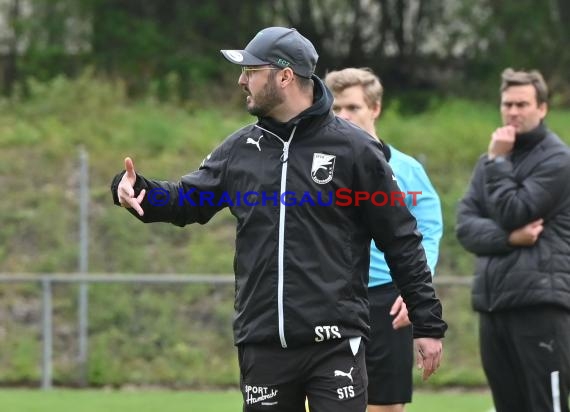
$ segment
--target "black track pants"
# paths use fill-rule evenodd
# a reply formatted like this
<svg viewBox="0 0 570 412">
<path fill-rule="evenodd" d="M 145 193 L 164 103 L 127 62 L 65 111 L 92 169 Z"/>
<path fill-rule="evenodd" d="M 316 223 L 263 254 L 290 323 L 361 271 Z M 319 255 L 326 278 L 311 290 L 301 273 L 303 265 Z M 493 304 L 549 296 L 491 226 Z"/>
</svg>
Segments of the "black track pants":
<svg viewBox="0 0 570 412">
<path fill-rule="evenodd" d="M 491 388 L 496 412 L 569 412 L 570 372 L 570 312 L 563 309 L 549 306 L 540 306 L 492 313 L 480 313 L 480 348 L 483 367 Z"/>
</svg>

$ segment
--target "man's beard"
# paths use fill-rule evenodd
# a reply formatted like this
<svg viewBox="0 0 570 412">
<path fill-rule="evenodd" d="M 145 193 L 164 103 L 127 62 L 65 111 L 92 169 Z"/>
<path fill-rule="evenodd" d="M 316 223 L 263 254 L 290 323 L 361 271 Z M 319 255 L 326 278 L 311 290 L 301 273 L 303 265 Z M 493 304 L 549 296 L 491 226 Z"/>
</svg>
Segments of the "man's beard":
<svg viewBox="0 0 570 412">
<path fill-rule="evenodd" d="M 266 87 L 257 94 L 254 98 L 255 102 L 253 106 L 247 108 L 248 112 L 252 115 L 260 117 L 267 117 L 275 107 L 284 102 L 284 98 L 275 85 L 273 75 L 268 79 Z"/>
</svg>

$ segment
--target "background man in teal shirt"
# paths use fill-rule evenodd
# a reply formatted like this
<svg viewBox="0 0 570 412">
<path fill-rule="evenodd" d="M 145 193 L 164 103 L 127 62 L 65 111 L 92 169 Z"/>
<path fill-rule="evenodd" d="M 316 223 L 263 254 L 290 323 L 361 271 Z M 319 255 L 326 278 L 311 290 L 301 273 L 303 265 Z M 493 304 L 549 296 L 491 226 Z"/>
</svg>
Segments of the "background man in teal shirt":
<svg viewBox="0 0 570 412">
<path fill-rule="evenodd" d="M 371 334 L 366 350 L 366 364 L 369 378 L 368 391 L 368 412 L 403 412 L 405 403 L 411 402 L 412 394 L 413 340 L 412 330 L 406 306 L 392 280 L 388 266 L 382 253 L 372 243 L 371 254 L 369 288 Z M 385 145 L 385 154 L 396 177 L 398 185 L 404 193 L 413 192 L 422 192 L 415 196 L 407 195 L 404 202 L 417 220 L 419 229 L 423 236 L 423 244 L 430 269 L 433 275 L 438 257 L 438 252 L 443 226 L 440 200 L 423 167 L 418 161 L 388 145 Z M 334 97 L 333 109 L 338 116 L 350 121 L 378 139 L 375 127 L 375 122 L 381 111 L 383 88 L 378 77 L 368 69 L 347 68 L 343 70 L 331 72 L 325 77 L 325 83 L 332 90 Z"/>
</svg>

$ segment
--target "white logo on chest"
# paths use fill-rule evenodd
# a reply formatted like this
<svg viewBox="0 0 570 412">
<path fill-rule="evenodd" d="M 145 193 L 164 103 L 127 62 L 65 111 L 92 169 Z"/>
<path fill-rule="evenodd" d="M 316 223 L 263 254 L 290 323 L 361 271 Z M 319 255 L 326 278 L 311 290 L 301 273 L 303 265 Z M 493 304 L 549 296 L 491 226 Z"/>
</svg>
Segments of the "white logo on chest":
<svg viewBox="0 0 570 412">
<path fill-rule="evenodd" d="M 325 184 L 331 181 L 333 177 L 336 155 L 331 155 L 319 153 L 313 153 L 313 160 L 311 170 L 311 176 L 314 182 L 318 184 Z"/>
<path fill-rule="evenodd" d="M 261 139 L 264 136 L 262 135 L 260 136 L 256 142 L 253 138 L 249 137 L 247 138 L 246 143 L 247 144 L 251 144 L 255 145 L 258 149 L 258 151 L 261 151 L 260 146 L 259 144 Z"/>
</svg>

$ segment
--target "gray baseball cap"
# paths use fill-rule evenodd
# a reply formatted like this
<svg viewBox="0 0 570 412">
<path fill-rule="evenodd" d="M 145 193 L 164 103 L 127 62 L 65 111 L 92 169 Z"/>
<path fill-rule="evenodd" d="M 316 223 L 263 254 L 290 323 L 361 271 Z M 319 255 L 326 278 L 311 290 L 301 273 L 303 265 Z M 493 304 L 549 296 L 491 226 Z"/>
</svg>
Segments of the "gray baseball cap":
<svg viewBox="0 0 570 412">
<path fill-rule="evenodd" d="M 244 50 L 220 50 L 225 58 L 231 62 L 243 66 L 248 66 L 265 65 L 269 64 L 284 68 L 289 67 L 298 75 L 303 77 L 310 78 L 314 73 L 316 65 L 318 59 L 318 55 L 312 43 L 295 29 L 282 27 L 270 27 L 261 30 L 256 35 L 247 45 Z"/>
</svg>

